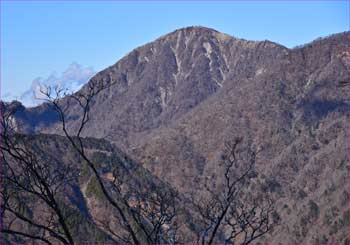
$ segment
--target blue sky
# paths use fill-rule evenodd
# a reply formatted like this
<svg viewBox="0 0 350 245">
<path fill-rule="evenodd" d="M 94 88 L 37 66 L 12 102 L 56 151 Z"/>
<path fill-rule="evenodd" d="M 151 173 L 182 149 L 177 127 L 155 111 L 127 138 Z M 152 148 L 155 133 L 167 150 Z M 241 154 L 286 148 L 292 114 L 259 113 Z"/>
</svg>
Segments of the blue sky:
<svg viewBox="0 0 350 245">
<path fill-rule="evenodd" d="M 318 37 L 349 30 L 350 8 L 349 1 L 259 1 L 196 1 L 192 2 L 184 1 L 171 2 L 158 0 L 153 2 L 139 1 L 124 2 L 120 1 L 97 2 L 89 1 L 70 2 L 38 1 L 1 1 L 1 84 L 2 94 L 10 92 L 14 94 L 21 94 L 30 87 L 32 80 L 38 77 L 47 77 L 54 71 L 61 73 L 74 61 L 86 67 L 91 66 L 97 71 L 115 63 L 119 59 L 134 48 L 151 41 L 164 34 L 185 26 L 198 25 L 209 27 L 234 36 L 251 40 L 263 40 L 268 39 L 289 47 L 309 42 Z"/>
</svg>

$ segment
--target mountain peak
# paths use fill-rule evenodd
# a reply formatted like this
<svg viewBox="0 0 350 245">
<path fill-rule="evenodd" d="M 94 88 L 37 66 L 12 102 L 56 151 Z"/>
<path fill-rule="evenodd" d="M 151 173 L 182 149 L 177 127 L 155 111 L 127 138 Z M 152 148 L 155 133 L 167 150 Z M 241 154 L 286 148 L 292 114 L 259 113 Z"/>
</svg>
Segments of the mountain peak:
<svg viewBox="0 0 350 245">
<path fill-rule="evenodd" d="M 220 32 L 214 29 L 202 26 L 188 26 L 181 28 L 177 29 L 174 31 L 164 35 L 159 38 L 160 40 L 165 39 L 171 39 L 172 37 L 176 37 L 180 35 L 187 36 L 210 36 L 214 37 L 219 40 L 224 40 L 233 39 L 233 37 L 227 34 L 223 33 Z"/>
<path fill-rule="evenodd" d="M 216 30 L 208 27 L 200 26 L 189 26 L 181 28 L 180 28 L 174 31 L 174 33 L 182 31 L 183 32 L 205 32 L 218 33 L 220 32 Z"/>
</svg>

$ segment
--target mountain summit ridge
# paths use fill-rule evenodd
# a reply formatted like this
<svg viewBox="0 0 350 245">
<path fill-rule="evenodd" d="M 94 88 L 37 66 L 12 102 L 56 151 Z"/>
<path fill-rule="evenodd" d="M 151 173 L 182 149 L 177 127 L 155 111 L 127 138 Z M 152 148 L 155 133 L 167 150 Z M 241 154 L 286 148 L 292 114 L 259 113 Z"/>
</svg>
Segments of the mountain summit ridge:
<svg viewBox="0 0 350 245">
<path fill-rule="evenodd" d="M 329 63 L 329 57 L 340 58 L 347 68 L 348 64 L 347 46 L 343 40 L 350 40 L 350 32 L 339 33 L 323 39 L 313 41 L 302 48 L 290 49 L 270 41 L 247 41 L 243 39 L 238 39 L 210 28 L 197 26 L 181 28 L 162 36 L 152 42 L 136 48 L 113 65 L 99 72 L 89 80 L 94 81 L 101 79 L 107 82 L 116 81 L 116 93 L 122 95 L 131 87 L 140 86 L 137 80 L 143 80 L 141 90 L 151 90 L 154 101 L 147 101 L 158 107 L 158 114 L 168 110 L 167 114 L 176 115 L 179 110 L 181 115 L 187 111 L 189 107 L 193 107 L 221 88 L 225 82 L 231 83 L 235 80 L 247 80 L 261 76 L 266 76 L 266 72 L 272 69 L 276 70 L 305 70 L 309 64 L 313 65 L 325 60 L 312 70 L 320 69 Z M 318 54 L 313 51 L 309 60 L 306 50 L 313 50 L 315 46 L 321 45 L 320 49 L 323 56 L 320 60 L 315 61 L 313 56 Z M 334 53 L 331 49 L 339 38 L 340 50 Z M 221 43 L 217 36 L 224 36 L 227 42 Z M 190 96 L 198 98 L 183 104 L 181 101 L 191 100 Z M 32 108 L 31 111 L 43 110 L 45 105 L 38 109 Z M 195 95 L 187 94 L 194 89 Z M 304 74 L 303 80 L 310 84 Z M 141 101 L 144 95 L 138 94 Z M 183 105 L 170 105 L 178 102 Z M 116 95 L 108 94 L 110 98 Z M 331 41 L 327 47 L 327 40 Z M 166 121 L 172 120 L 171 116 Z M 295 64 L 291 65 L 293 59 Z"/>
</svg>

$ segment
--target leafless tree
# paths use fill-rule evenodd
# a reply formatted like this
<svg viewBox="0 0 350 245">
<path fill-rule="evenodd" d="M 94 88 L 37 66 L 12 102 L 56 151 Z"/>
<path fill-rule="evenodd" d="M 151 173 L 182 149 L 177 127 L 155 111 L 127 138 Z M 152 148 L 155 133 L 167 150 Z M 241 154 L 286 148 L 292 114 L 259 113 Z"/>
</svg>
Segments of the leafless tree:
<svg viewBox="0 0 350 245">
<path fill-rule="evenodd" d="M 62 192 L 66 184 L 74 177 L 74 172 L 66 166 L 58 166 L 47 160 L 40 157 L 31 146 L 29 141 L 26 136 L 17 134 L 13 128 L 12 119 L 13 113 L 1 107 L 1 141 L 0 145 L 1 151 L 1 161 L 2 165 L 1 174 L 1 216 L 4 222 L 2 223 L 1 232 L 7 234 L 15 235 L 28 238 L 34 242 L 39 240 L 46 243 L 55 243 L 59 242 L 73 245 L 74 241 L 71 232 L 67 224 L 66 219 L 59 203 L 58 195 Z M 31 214 L 35 210 L 41 213 L 40 217 L 35 217 Z M 19 229 L 24 225 L 29 229 Z M 27 201 L 34 200 L 34 202 Z"/>
<path fill-rule="evenodd" d="M 114 169 L 112 178 L 106 178 L 96 164 L 89 156 L 84 144 L 83 131 L 90 119 L 90 109 L 97 95 L 115 84 L 110 82 L 91 80 L 83 89 L 76 93 L 68 93 L 59 87 L 42 89 L 42 93 L 46 96 L 46 101 L 58 114 L 62 128 L 62 133 L 90 170 L 98 185 L 106 201 L 115 211 L 115 223 L 111 225 L 109 221 L 95 219 L 96 224 L 119 241 L 125 243 L 140 244 L 181 243 L 179 215 L 181 215 L 179 195 L 162 183 L 149 182 L 141 182 L 133 175 L 132 171 L 122 167 Z M 8 130 L 11 123 L 11 115 L 2 119 L 3 126 L 1 147 L 4 163 L 2 197 L 2 215 L 7 218 L 7 227 L 2 227 L 2 233 L 13 234 L 48 243 L 59 242 L 72 245 L 75 241 L 62 213 L 57 197 L 58 193 L 64 191 L 64 186 L 72 176 L 68 174 L 69 170 L 64 168 L 52 169 L 52 164 L 42 159 L 22 141 L 17 140 L 25 137 Z M 193 204 L 199 217 L 198 243 L 205 244 L 211 244 L 215 241 L 223 241 L 227 243 L 234 243 L 238 241 L 243 244 L 247 244 L 270 231 L 273 224 L 271 217 L 273 206 L 271 200 L 264 198 L 256 199 L 248 198 L 243 194 L 254 168 L 256 152 L 249 149 L 243 157 L 243 151 L 238 151 L 238 147 L 241 143 L 242 139 L 238 139 L 231 144 L 226 144 L 226 151 L 223 158 L 224 170 L 224 184 L 220 192 L 211 189 L 210 182 L 206 187 L 208 195 L 204 198 L 193 198 Z M 32 196 L 44 203 L 48 214 L 38 219 L 26 216 L 20 210 L 24 205 L 20 202 L 28 196 Z M 32 226 L 36 229 L 33 233 L 12 229 L 15 222 L 10 219 L 17 219 Z M 68 112 L 72 105 L 81 114 L 75 121 L 75 133 L 68 127 L 71 123 Z"/>
<path fill-rule="evenodd" d="M 222 162 L 224 169 L 224 184 L 219 188 L 213 190 L 211 186 L 206 185 L 206 195 L 193 200 L 192 202 L 200 217 L 199 222 L 199 228 L 197 231 L 197 244 L 213 244 L 214 241 L 227 244 L 248 244 L 270 231 L 276 223 L 272 218 L 272 214 L 274 210 L 273 202 L 269 199 L 267 195 L 254 198 L 247 191 L 247 186 L 251 177 L 255 175 L 255 162 L 257 152 L 246 146 L 241 149 L 238 148 L 244 139 L 238 138 L 231 142 L 226 143 L 225 151 L 222 157 Z"/>
<path fill-rule="evenodd" d="M 146 181 L 140 182 L 135 178 L 122 178 L 128 175 L 119 172 L 114 174 L 114 178 L 109 189 L 116 194 L 117 199 L 123 201 L 125 207 L 132 215 L 131 222 L 134 222 L 144 230 L 148 240 L 155 244 L 164 244 L 168 243 L 175 244 L 179 243 L 179 236 L 177 232 L 179 228 L 177 224 L 176 220 L 181 212 L 179 206 L 178 194 L 170 188 L 164 186 L 164 183 L 156 183 Z M 121 236 L 119 232 L 112 228 L 108 222 L 101 220 L 98 222 L 107 230 L 122 241 L 128 243 L 133 243 L 129 234 L 124 232 L 124 236 Z M 119 225 L 123 227 L 124 223 Z"/>
<path fill-rule="evenodd" d="M 96 95 L 113 85 L 115 83 L 108 83 L 101 81 L 90 81 L 88 85 L 79 92 L 71 94 L 68 94 L 63 90 L 59 88 L 47 88 L 41 91 L 46 97 L 46 102 L 50 103 L 57 112 L 62 123 L 62 131 L 73 147 L 79 154 L 92 171 L 108 203 L 114 207 L 117 211 L 121 226 L 126 232 L 126 236 L 117 236 L 124 242 L 138 244 L 151 244 L 175 242 L 176 238 L 175 234 L 177 228 L 173 223 L 176 213 L 175 205 L 176 203 L 176 197 L 175 193 L 167 194 L 163 193 L 158 187 L 145 188 L 133 181 L 133 186 L 128 188 L 128 196 L 123 191 L 123 187 L 127 186 L 126 182 L 123 178 L 124 174 L 115 174 L 112 183 L 105 180 L 93 162 L 86 153 L 81 134 L 84 128 L 90 119 L 90 109 Z M 78 127 L 75 134 L 71 134 L 67 127 L 67 118 L 66 112 L 68 104 L 64 107 L 61 102 L 62 97 L 74 102 L 82 112 L 82 116 L 79 118 Z M 118 232 L 113 232 L 116 236 Z M 112 188 L 108 188 L 109 184 Z"/>
</svg>

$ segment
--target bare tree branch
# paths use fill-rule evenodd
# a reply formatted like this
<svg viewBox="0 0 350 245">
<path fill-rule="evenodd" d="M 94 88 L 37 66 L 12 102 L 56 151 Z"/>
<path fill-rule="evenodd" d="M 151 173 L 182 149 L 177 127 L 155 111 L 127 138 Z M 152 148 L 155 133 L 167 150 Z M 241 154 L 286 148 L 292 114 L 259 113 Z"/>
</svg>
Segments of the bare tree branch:
<svg viewBox="0 0 350 245">
<path fill-rule="evenodd" d="M 207 197 L 192 198 L 192 205 L 199 214 L 201 218 L 202 228 L 197 233 L 197 241 L 203 244 L 212 244 L 215 240 L 220 242 L 231 243 L 248 244 L 270 231 L 274 224 L 270 216 L 274 208 L 270 199 L 266 202 L 263 200 L 258 201 L 249 199 L 244 192 L 250 179 L 249 175 L 253 172 L 256 158 L 256 151 L 249 149 L 243 151 L 237 147 L 243 142 L 243 138 L 238 138 L 231 142 L 225 144 L 226 148 L 222 157 L 224 168 L 224 177 L 223 175 L 224 185 L 221 191 L 212 189 L 206 185 Z M 222 235 L 226 238 L 221 240 Z"/>
</svg>

